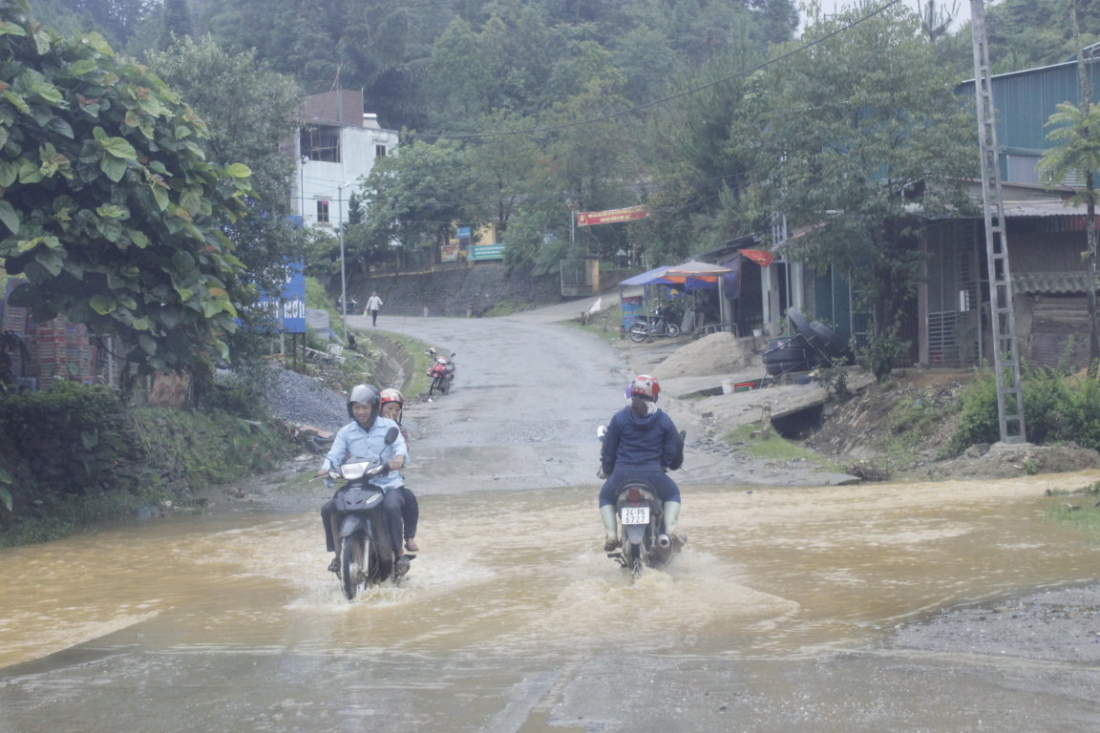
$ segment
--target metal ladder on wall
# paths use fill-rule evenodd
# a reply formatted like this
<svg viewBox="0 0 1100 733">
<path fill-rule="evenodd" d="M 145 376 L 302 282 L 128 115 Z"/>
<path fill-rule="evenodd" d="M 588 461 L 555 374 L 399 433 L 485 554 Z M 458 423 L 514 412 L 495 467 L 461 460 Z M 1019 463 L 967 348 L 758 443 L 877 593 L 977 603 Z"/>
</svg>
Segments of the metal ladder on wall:
<svg viewBox="0 0 1100 733">
<path fill-rule="evenodd" d="M 1026 441 L 1026 436 L 1018 350 L 999 161 L 996 137 L 995 116 L 985 23 L 985 0 L 970 0 L 975 74 L 975 89 L 981 158 L 981 177 L 986 238 L 986 251 L 989 275 L 994 364 L 996 379 L 1000 438 L 1002 442 L 1017 443 Z"/>
</svg>

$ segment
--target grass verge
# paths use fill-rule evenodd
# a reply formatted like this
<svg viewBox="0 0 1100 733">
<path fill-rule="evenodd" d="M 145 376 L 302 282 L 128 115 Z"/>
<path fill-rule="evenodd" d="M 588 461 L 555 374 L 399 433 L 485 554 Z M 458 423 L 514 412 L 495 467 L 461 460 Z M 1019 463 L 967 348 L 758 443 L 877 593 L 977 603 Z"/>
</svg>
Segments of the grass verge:
<svg viewBox="0 0 1100 733">
<path fill-rule="evenodd" d="M 1100 487 L 1100 482 L 1095 482 L 1087 487 L 1073 491 L 1063 491 L 1051 492 L 1048 510 L 1048 517 L 1055 521 L 1070 524 L 1081 530 L 1094 534 L 1100 535 Z"/>
<path fill-rule="evenodd" d="M 793 462 L 802 461 L 813 463 L 830 470 L 840 470 L 836 465 L 816 452 L 788 441 L 773 430 L 767 439 L 761 436 L 759 425 L 747 424 L 738 427 L 724 436 L 726 443 L 734 450 L 758 459 Z"/>
</svg>

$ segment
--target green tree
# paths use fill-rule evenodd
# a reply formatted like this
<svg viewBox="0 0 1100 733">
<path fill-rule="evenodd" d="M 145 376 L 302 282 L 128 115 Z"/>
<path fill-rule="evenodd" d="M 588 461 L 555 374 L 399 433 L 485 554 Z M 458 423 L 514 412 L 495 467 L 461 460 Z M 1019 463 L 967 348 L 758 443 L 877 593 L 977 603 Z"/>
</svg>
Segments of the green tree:
<svg viewBox="0 0 1100 733">
<path fill-rule="evenodd" d="M 361 189 L 365 210 L 365 224 L 346 231 L 345 246 L 357 256 L 367 259 L 396 245 L 403 247 L 406 252 L 427 249 L 433 262 L 439 262 L 441 245 L 446 243 L 455 224 L 462 223 L 479 224 L 471 219 L 474 199 L 467 152 L 461 144 L 443 139 L 434 145 L 420 140 L 401 146 L 400 155 L 385 157 L 377 162 Z"/>
<path fill-rule="evenodd" d="M 522 131 L 537 126 L 534 120 L 514 116 L 501 112 L 488 117 L 490 129 L 494 132 L 471 142 L 469 156 L 472 194 L 475 198 L 471 215 L 474 220 L 495 223 L 501 233 L 507 231 L 513 214 L 534 195 L 538 186 L 540 165 L 544 157 L 535 139 Z"/>
<path fill-rule="evenodd" d="M 1036 166 L 1041 178 L 1048 186 L 1060 185 L 1070 173 L 1084 179 L 1084 187 L 1075 191 L 1069 203 L 1086 205 L 1086 290 L 1090 329 L 1089 347 L 1091 364 L 1100 359 L 1100 319 L 1097 301 L 1097 232 L 1095 220 L 1097 199 L 1094 172 L 1100 169 L 1100 105 L 1091 103 L 1091 81 L 1078 43 L 1077 61 L 1078 65 L 1080 102 L 1077 106 L 1067 101 L 1056 105 L 1056 112 L 1050 116 L 1047 125 L 1055 127 L 1047 135 L 1048 139 L 1062 144 L 1045 152 Z M 1069 11 L 1075 37 L 1080 39 L 1077 0 L 1069 0 Z"/>
<path fill-rule="evenodd" d="M 954 0 L 953 4 L 948 8 L 945 2 L 937 5 L 936 0 L 924 0 L 923 4 L 918 10 L 922 34 L 930 41 L 934 43 L 948 34 L 950 26 L 959 15 L 959 0 Z"/>
<path fill-rule="evenodd" d="M 502 101 L 500 94 L 506 73 L 499 49 L 485 45 L 466 21 L 459 18 L 454 20 L 433 47 L 427 67 L 427 88 L 437 90 L 432 99 L 436 108 L 444 113 L 438 121 L 448 131 L 457 127 L 467 129 L 482 115 L 499 106 Z M 500 24 L 500 20 L 493 18 L 494 24 Z"/>
<path fill-rule="evenodd" d="M 30 283 L 13 293 L 14 304 L 30 307 L 36 320 L 44 321 L 61 314 L 122 341 L 124 357 L 146 371 L 185 368 L 228 350 L 224 337 L 235 330 L 241 266 L 224 228 L 246 213 L 245 197 L 251 193 L 248 167 L 237 162 L 223 168 L 208 161 L 202 145 L 208 133 L 204 122 L 160 79 L 141 66 L 118 58 L 101 36 L 93 34 L 70 40 L 28 18 L 27 0 L 0 0 L 0 55 L 5 66 L 0 94 L 0 257 L 9 274 L 23 274 Z"/>
<path fill-rule="evenodd" d="M 763 39 L 769 43 L 784 43 L 792 40 L 794 32 L 797 28 L 799 23 L 799 13 L 795 3 L 790 0 L 764 0 L 762 12 L 763 20 L 761 24 Z"/>
<path fill-rule="evenodd" d="M 295 162 L 283 144 L 297 133 L 296 112 L 303 96 L 293 79 L 272 70 L 258 61 L 253 51 L 227 52 L 209 35 L 197 41 L 189 37 L 179 38 L 169 50 L 148 53 L 149 67 L 182 96 L 207 123 L 208 134 L 203 145 L 210 159 L 221 166 L 235 160 L 244 163 L 252 170 L 253 197 L 249 206 L 260 215 L 247 218 L 228 230 L 237 245 L 237 255 L 265 289 L 272 290 L 284 274 L 276 265 L 286 257 L 299 255 L 302 244 L 299 230 L 287 223 Z"/>
<path fill-rule="evenodd" d="M 164 0 L 161 34 L 159 43 L 161 49 L 168 49 L 178 41 L 192 36 L 193 28 L 189 9 L 186 0 Z"/>
<path fill-rule="evenodd" d="M 158 12 L 160 3 L 156 0 L 41 0 L 35 3 L 36 8 L 41 4 L 53 10 L 43 17 L 53 19 L 64 13 L 77 17 L 83 30 L 101 32 L 113 43 L 124 47 L 147 19 Z"/>
<path fill-rule="evenodd" d="M 225 48 L 236 50 L 255 49 L 258 59 L 277 71 L 294 76 L 308 93 L 327 91 L 336 86 L 344 88 L 363 88 L 372 108 L 385 126 L 422 125 L 424 111 L 420 95 L 423 82 L 423 67 L 434 42 L 455 14 L 437 0 L 210 0 L 204 24 Z"/>
<path fill-rule="evenodd" d="M 841 34 L 834 33 L 857 18 L 851 14 L 810 26 L 801 41 L 814 44 L 753 78 L 740 107 L 730 145 L 748 164 L 749 195 L 740 200 L 742 212 L 758 231 L 767 231 L 773 215 L 786 215 L 792 229 L 806 233 L 787 245 L 795 256 L 818 267 L 835 267 L 850 278 L 860 309 L 873 315 L 873 332 L 867 352 L 879 377 L 889 373 L 891 357 L 898 353 L 897 328 L 914 295 L 919 275 L 920 256 L 915 239 L 921 223 L 911 213 L 915 208 L 930 218 L 969 206 L 963 183 L 974 175 L 976 126 L 971 111 L 955 97 L 955 78 L 937 66 L 933 44 L 921 37 L 919 19 L 909 10 L 895 6 Z"/>
<path fill-rule="evenodd" d="M 740 198 L 746 185 L 747 153 L 734 143 L 734 122 L 737 118 L 744 86 L 739 74 L 746 68 L 761 61 L 745 52 L 725 58 L 713 64 L 702 74 L 684 73 L 676 81 L 673 92 L 686 92 L 676 102 L 657 111 L 648 124 L 644 144 L 640 146 L 654 186 L 648 202 L 652 211 L 651 236 L 635 243 L 644 245 L 652 264 L 678 262 L 691 254 L 714 249 L 723 242 L 753 231 L 752 226 L 730 214 L 741 209 Z"/>
</svg>

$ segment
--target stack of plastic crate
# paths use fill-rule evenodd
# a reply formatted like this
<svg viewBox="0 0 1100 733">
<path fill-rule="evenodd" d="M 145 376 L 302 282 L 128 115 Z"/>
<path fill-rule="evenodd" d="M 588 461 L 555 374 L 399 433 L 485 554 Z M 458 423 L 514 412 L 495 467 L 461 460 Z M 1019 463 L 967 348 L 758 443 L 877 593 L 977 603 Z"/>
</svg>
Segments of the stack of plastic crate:
<svg viewBox="0 0 1100 733">
<path fill-rule="evenodd" d="M 34 372 L 40 388 L 48 387 L 55 379 L 59 379 L 89 383 L 95 380 L 92 368 L 92 350 L 85 325 L 73 323 L 62 315 L 50 321 L 39 324 L 32 324 L 29 329 L 29 349 Z"/>
</svg>

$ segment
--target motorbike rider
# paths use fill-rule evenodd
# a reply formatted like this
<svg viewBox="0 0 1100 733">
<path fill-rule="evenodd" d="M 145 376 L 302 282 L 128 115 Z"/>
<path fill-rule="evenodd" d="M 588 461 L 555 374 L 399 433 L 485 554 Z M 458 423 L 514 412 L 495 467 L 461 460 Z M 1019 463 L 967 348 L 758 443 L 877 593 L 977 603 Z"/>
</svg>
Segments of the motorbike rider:
<svg viewBox="0 0 1100 733">
<path fill-rule="evenodd" d="M 682 438 L 671 418 L 656 406 L 660 388 L 658 381 L 650 375 L 640 374 L 633 379 L 628 390 L 629 404 L 612 417 L 602 442 L 600 478 L 606 478 L 599 495 L 599 511 L 606 530 L 605 551 L 610 552 L 619 547 L 616 522 L 616 499 L 623 484 L 632 479 L 644 480 L 652 487 L 663 504 L 663 514 L 666 534 L 683 542 L 675 533 L 682 500 L 678 486 L 665 472 L 671 468 L 678 468 L 682 462 Z"/>
<path fill-rule="evenodd" d="M 323 465 L 316 475 L 325 476 L 330 468 L 355 460 L 386 460 L 385 472 L 370 482 L 384 491 L 382 509 L 386 514 L 390 537 L 396 559 L 405 554 L 402 545 L 402 509 L 405 493 L 399 490 L 404 483 L 400 472 L 408 455 L 406 443 L 396 422 L 380 415 L 380 398 L 378 390 L 366 383 L 352 387 L 347 400 L 347 410 L 352 421 L 337 431 Z M 328 552 L 337 552 L 332 525 L 333 500 L 323 504 L 321 512 Z M 386 446 L 385 439 L 390 428 L 398 428 L 398 438 L 390 445 Z M 339 572 L 340 559 L 338 553 L 329 566 L 330 572 Z"/>
<path fill-rule="evenodd" d="M 412 553 L 419 550 L 415 537 L 417 529 L 419 513 L 417 496 L 406 486 L 402 486 L 403 498 L 403 507 L 402 511 L 405 541 L 405 548 Z M 385 388 L 380 393 L 380 415 L 397 422 L 407 446 L 409 440 L 407 431 L 402 424 L 402 419 L 404 399 L 402 393 L 394 388 Z"/>
</svg>

